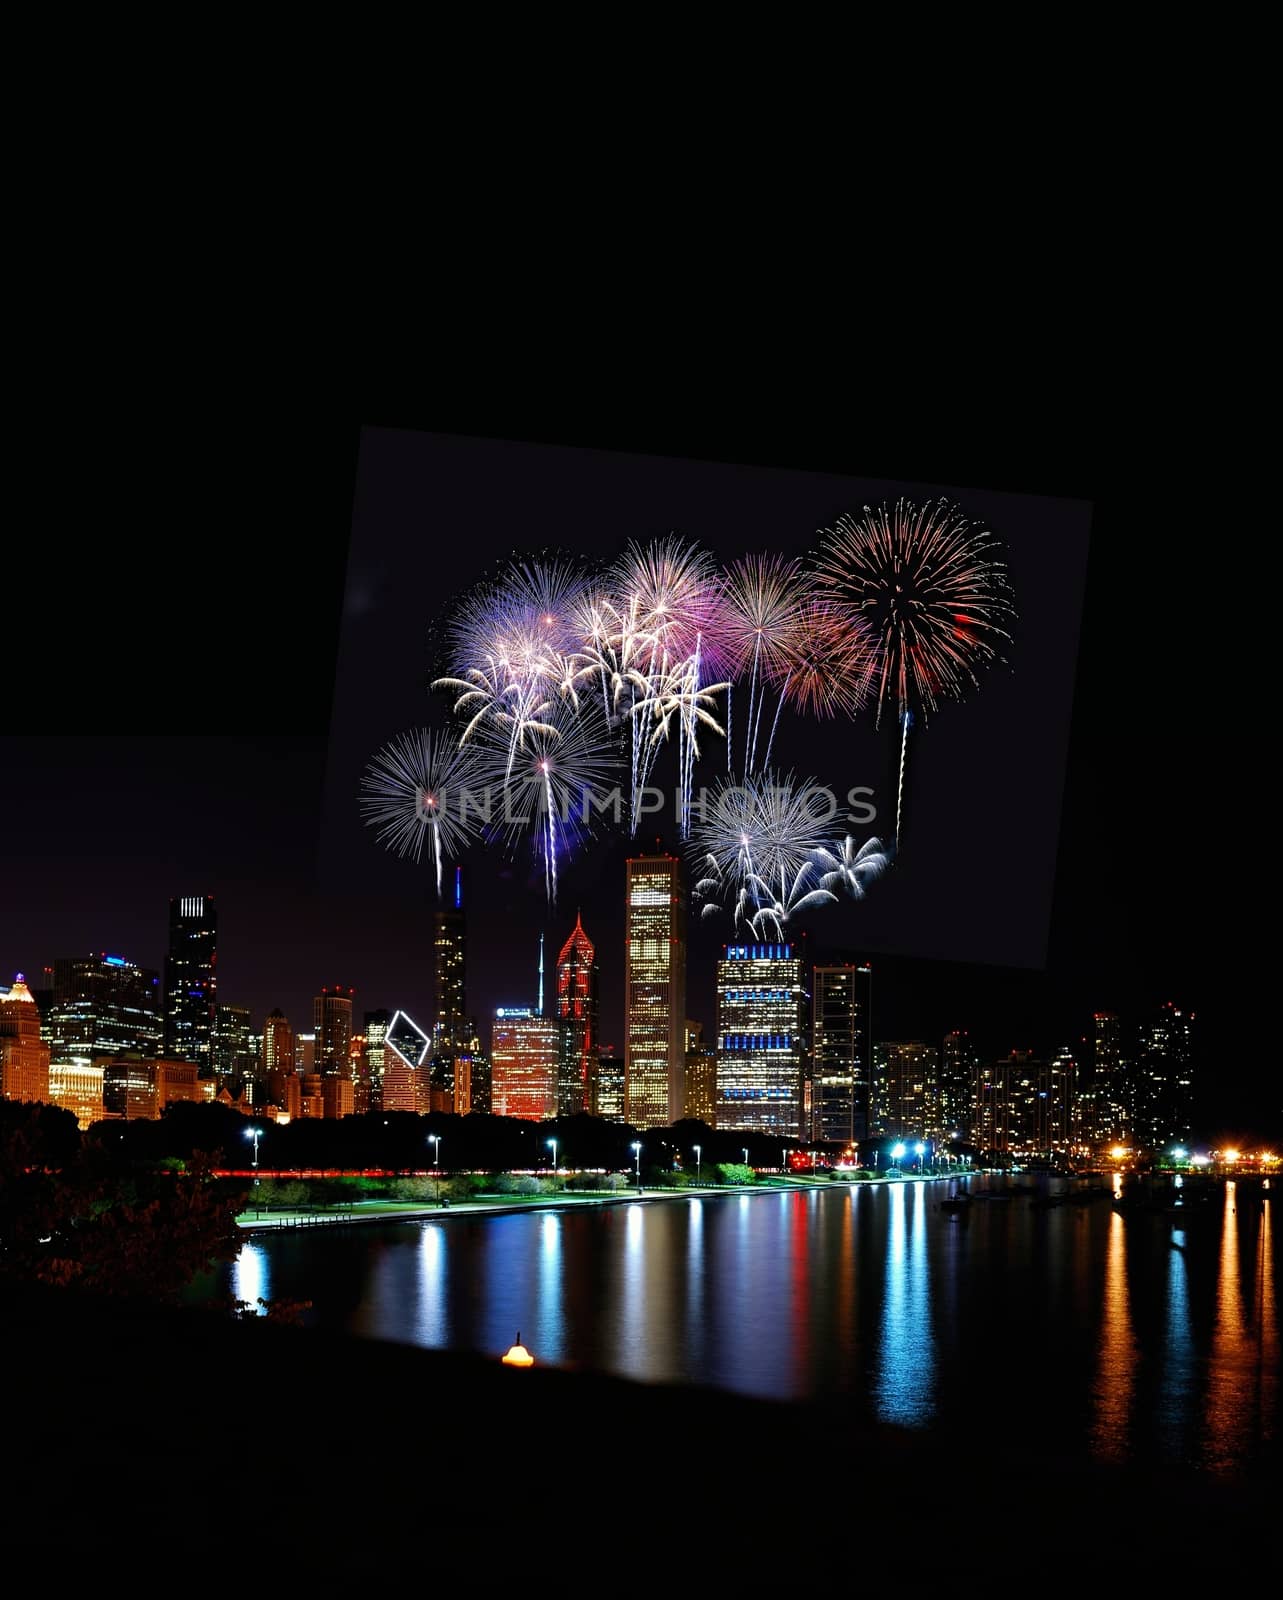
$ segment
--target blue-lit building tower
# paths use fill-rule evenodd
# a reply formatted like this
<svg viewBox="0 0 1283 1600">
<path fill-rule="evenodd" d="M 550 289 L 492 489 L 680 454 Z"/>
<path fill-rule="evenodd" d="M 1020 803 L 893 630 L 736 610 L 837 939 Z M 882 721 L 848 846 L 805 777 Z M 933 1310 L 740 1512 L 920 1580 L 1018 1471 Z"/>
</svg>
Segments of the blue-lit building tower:
<svg viewBox="0 0 1283 1600">
<path fill-rule="evenodd" d="M 718 1130 L 766 1132 L 790 1139 L 807 1138 L 806 1105 L 807 1028 L 810 999 L 805 980 L 805 958 L 800 943 L 727 944 L 717 966 L 718 1000 L 716 1112 Z"/>
<path fill-rule="evenodd" d="M 217 1015 L 217 915 L 212 896 L 185 896 L 170 900 L 168 949 L 164 968 L 164 1053 L 167 1058 L 199 1063 L 205 1076 L 212 1071 L 212 1051 Z"/>
</svg>

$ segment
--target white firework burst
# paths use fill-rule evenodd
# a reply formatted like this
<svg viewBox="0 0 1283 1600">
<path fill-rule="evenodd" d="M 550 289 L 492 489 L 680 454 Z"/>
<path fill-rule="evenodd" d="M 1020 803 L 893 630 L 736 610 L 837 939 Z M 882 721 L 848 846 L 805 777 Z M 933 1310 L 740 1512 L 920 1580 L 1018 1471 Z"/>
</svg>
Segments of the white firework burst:
<svg viewBox="0 0 1283 1600">
<path fill-rule="evenodd" d="M 367 826 L 375 827 L 378 840 L 395 853 L 420 861 L 425 840 L 429 843 L 435 868 L 437 892 L 441 893 L 444 858 L 459 854 L 481 832 L 481 819 L 469 806 L 483 782 L 483 765 L 473 751 L 459 746 L 448 734 L 418 728 L 398 736 L 372 758 L 361 781 L 360 809 Z"/>
</svg>

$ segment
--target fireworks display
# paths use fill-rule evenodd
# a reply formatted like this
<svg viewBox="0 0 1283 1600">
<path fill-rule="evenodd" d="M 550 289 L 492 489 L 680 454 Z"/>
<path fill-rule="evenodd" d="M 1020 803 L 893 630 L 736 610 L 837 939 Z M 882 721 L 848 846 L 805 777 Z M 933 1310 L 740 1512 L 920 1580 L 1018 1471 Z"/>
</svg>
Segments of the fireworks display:
<svg viewBox="0 0 1283 1600">
<path fill-rule="evenodd" d="M 678 535 L 628 544 L 621 557 L 594 574 L 581 559 L 520 556 L 457 602 L 444 629 L 445 669 L 432 686 L 450 695 L 454 721 L 449 732 L 403 734 L 372 761 L 362 785 L 361 810 L 386 847 L 418 859 L 428 838 L 440 887 L 443 861 L 479 838 L 533 841 L 550 901 L 556 897 L 558 866 L 605 819 L 637 831 L 643 797 L 665 749 L 674 748 L 677 827 L 696 863 L 704 915 L 721 908 L 760 935 L 801 911 L 845 895 L 859 900 L 892 859 L 879 841 L 844 838 L 829 790 L 770 770 L 782 711 L 813 718 L 856 718 L 868 704 L 895 706 L 902 730 L 897 848 L 908 733 L 914 717 L 964 693 L 998 654 L 1013 610 L 996 540 L 944 500 L 921 509 L 903 500 L 822 531 L 819 553 L 809 562 L 774 554 L 748 554 L 723 569 L 708 551 Z M 727 774 L 741 770 L 695 800 L 695 771 L 709 741 L 725 739 Z M 482 797 L 470 810 L 445 806 L 439 796 L 466 787 Z M 612 787 L 616 773 L 626 773 L 627 803 Z"/>
<path fill-rule="evenodd" d="M 469 808 L 468 796 L 480 792 L 485 777 L 476 753 L 447 734 L 421 729 L 399 735 L 372 759 L 362 780 L 360 808 L 367 825 L 375 827 L 380 842 L 398 854 L 420 860 L 425 837 L 430 842 L 439 896 L 445 856 L 456 856 L 481 834 L 481 818 Z"/>
<path fill-rule="evenodd" d="M 480 764 L 487 837 L 506 837 L 511 844 L 528 835 L 542 867 L 548 901 L 555 904 L 559 861 L 590 835 L 597 820 L 596 799 L 613 794 L 621 762 L 601 710 L 591 701 L 576 709 L 569 701 L 560 701 L 550 722 L 525 730 L 514 748 L 507 732 L 495 725 L 485 728 L 473 748 Z"/>
<path fill-rule="evenodd" d="M 822 534 L 817 570 L 818 582 L 839 616 L 868 630 L 879 655 L 872 677 L 879 721 L 884 706 L 894 703 L 902 730 L 896 833 L 899 845 L 908 739 L 915 713 L 935 711 L 941 698 L 959 698 L 978 681 L 978 671 L 1000 657 L 1000 645 L 1010 637 L 1001 625 L 1014 615 L 1004 565 L 998 557 L 998 541 L 944 498 L 924 507 L 901 498 L 893 510 L 864 508 L 863 519 L 845 516 Z"/>
</svg>

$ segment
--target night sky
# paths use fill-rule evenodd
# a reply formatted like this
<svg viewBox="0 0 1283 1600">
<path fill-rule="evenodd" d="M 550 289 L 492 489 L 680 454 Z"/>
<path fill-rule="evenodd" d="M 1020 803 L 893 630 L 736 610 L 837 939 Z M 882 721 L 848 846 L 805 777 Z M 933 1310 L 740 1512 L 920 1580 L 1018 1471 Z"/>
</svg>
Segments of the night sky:
<svg viewBox="0 0 1283 1600">
<path fill-rule="evenodd" d="M 353 696 L 366 695 L 369 751 L 414 720 L 438 722 L 425 686 L 362 681 L 352 627 L 380 610 L 379 575 L 348 554 L 361 421 L 861 475 L 896 482 L 946 484 L 970 507 L 991 492 L 1095 502 L 1079 650 L 1050 729 L 1031 725 L 1032 707 L 1012 708 L 1029 674 L 997 668 L 972 702 L 947 709 L 919 741 L 914 800 L 951 793 L 948 770 L 964 720 L 1009 753 L 1009 768 L 987 758 L 982 778 L 1010 790 L 1032 762 L 1037 796 L 1028 837 L 964 816 L 944 839 L 984 933 L 984 964 L 889 954 L 907 948 L 959 956 L 955 893 L 938 929 L 869 928 L 841 914 L 809 921 L 815 958 L 875 953 L 875 1036 L 938 1038 L 948 1027 L 969 1027 L 987 1051 L 1077 1041 L 1097 1008 L 1135 1016 L 1169 998 L 1198 1012 L 1205 1130 L 1279 1126 L 1278 1099 L 1213 981 L 1190 882 L 1188 711 L 1172 685 L 1179 652 L 1167 620 L 1184 600 L 1182 575 L 1156 560 L 1163 534 L 1102 463 L 1009 427 L 1000 440 L 943 430 L 909 439 L 895 428 L 671 430 L 496 417 L 387 415 L 371 407 L 361 416 L 269 418 L 223 428 L 166 460 L 138 519 L 127 564 L 99 550 L 65 577 L 56 638 L 30 608 L 9 627 L 13 658 L 40 664 L 12 686 L 7 730 L 0 738 L 0 975 L 35 975 L 56 956 L 98 949 L 160 967 L 171 894 L 213 893 L 220 911 L 219 997 L 263 1013 L 279 1003 L 296 1027 L 310 1027 L 311 997 L 323 983 L 356 986 L 356 1009 L 426 1006 L 429 876 L 381 854 L 344 808 L 354 742 Z M 532 999 L 539 926 L 546 926 L 551 959 L 581 904 L 602 963 L 603 1038 L 619 1041 L 623 843 L 606 845 L 564 876 L 559 912 L 546 919 L 526 864 L 480 863 L 472 873 L 471 1009 Z M 551 497 L 486 553 L 434 530 L 435 549 L 413 551 L 425 683 L 431 664 L 429 624 L 455 587 L 511 548 L 574 547 L 576 534 Z M 756 495 L 747 472 L 743 514 L 696 527 L 689 512 L 671 522 L 728 556 L 765 544 L 755 529 L 740 539 Z M 175 503 L 183 539 L 208 559 L 201 579 L 149 589 L 138 573 L 158 569 L 175 533 Z M 694 930 L 690 1012 L 710 1025 L 714 936 Z M 1026 918 L 1004 948 L 995 905 Z M 627 501 L 622 513 L 658 532 L 658 510 Z M 1057 746 L 1069 754 L 1058 821 Z M 865 758 L 885 780 L 886 754 L 871 742 Z M 932 840 L 935 822 L 913 810 L 908 823 Z M 804 739 L 786 751 L 796 767 L 814 756 Z M 803 548 L 825 515 L 795 528 Z M 397 585 L 395 548 L 380 581 Z M 1062 599 L 1076 611 L 1072 571 Z"/>
</svg>

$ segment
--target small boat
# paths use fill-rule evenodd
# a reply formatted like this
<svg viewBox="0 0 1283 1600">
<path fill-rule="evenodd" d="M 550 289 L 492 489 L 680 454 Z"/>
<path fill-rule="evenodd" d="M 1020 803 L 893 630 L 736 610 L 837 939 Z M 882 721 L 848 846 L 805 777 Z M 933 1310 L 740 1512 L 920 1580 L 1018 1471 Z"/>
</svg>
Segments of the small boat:
<svg viewBox="0 0 1283 1600">
<path fill-rule="evenodd" d="M 953 1196 L 940 1202 L 940 1210 L 948 1212 L 961 1212 L 967 1210 L 973 1202 L 969 1196 Z"/>
</svg>

